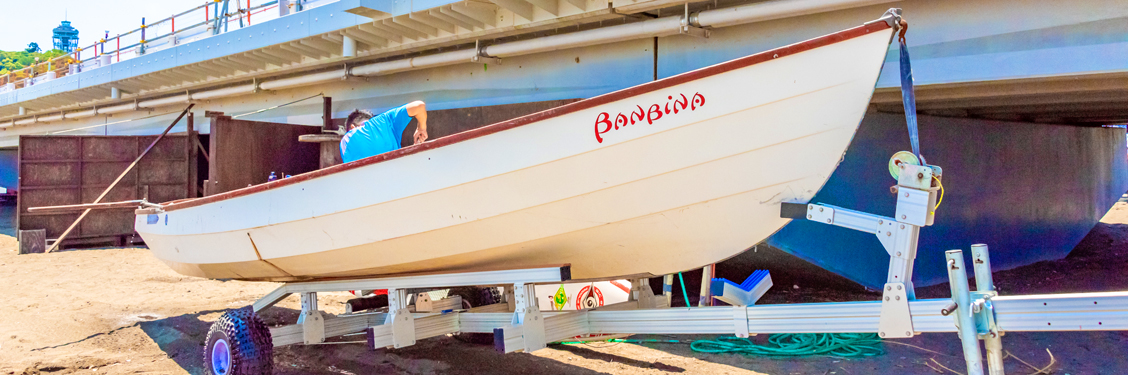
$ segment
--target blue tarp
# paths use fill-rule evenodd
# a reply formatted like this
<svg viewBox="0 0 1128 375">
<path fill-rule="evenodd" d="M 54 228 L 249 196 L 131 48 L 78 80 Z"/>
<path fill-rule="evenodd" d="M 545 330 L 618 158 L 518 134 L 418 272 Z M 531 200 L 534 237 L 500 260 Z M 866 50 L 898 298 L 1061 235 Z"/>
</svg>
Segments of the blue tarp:
<svg viewBox="0 0 1128 375">
<path fill-rule="evenodd" d="M 17 175 L 17 150 L 11 149 L 13 150 L 0 150 L 0 186 L 12 190 L 16 189 L 18 176 Z"/>
<path fill-rule="evenodd" d="M 943 251 L 954 249 L 969 251 L 972 244 L 983 243 L 990 245 L 992 267 L 998 271 L 1046 260 L 1060 259 L 1066 256 L 1128 189 L 1128 151 L 1125 146 L 1125 129 L 1117 128 L 1084 127 L 923 116 L 919 116 L 921 153 L 929 163 L 943 168 L 944 199 L 936 214 L 935 225 L 921 229 L 913 282 L 918 286 L 947 282 Z M 893 153 L 911 148 L 903 114 L 868 113 L 841 163 L 811 202 L 830 204 L 885 216 L 893 216 L 896 200 L 888 191 L 896 182 L 890 175 L 886 164 Z M 768 239 L 769 244 L 871 288 L 880 289 L 886 279 L 889 256 L 873 234 L 797 219 Z"/>
</svg>

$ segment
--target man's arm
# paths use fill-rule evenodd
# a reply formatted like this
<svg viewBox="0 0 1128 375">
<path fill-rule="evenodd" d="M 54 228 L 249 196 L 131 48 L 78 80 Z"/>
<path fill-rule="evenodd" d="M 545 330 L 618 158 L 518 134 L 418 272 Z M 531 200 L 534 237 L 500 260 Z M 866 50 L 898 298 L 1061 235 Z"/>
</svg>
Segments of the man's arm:
<svg viewBox="0 0 1128 375">
<path fill-rule="evenodd" d="M 414 144 L 418 144 L 426 141 L 428 137 L 427 128 L 427 120 L 426 107 L 424 101 L 415 101 L 405 105 L 405 107 L 408 115 L 418 119 L 418 127 L 414 134 Z"/>
</svg>

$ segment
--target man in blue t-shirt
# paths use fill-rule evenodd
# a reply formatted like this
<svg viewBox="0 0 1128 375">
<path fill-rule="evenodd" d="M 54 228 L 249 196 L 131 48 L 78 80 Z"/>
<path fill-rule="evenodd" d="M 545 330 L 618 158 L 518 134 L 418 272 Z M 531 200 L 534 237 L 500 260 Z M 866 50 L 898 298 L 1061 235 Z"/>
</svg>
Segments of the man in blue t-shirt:
<svg viewBox="0 0 1128 375">
<path fill-rule="evenodd" d="M 415 101 L 374 116 L 371 112 L 357 109 L 346 118 L 346 132 L 341 140 L 340 147 L 343 162 L 347 163 L 398 149 L 401 145 L 403 132 L 413 117 L 418 120 L 418 127 L 414 134 L 414 144 L 422 143 L 428 138 L 426 126 L 427 117 L 425 103 L 421 101 Z"/>
</svg>

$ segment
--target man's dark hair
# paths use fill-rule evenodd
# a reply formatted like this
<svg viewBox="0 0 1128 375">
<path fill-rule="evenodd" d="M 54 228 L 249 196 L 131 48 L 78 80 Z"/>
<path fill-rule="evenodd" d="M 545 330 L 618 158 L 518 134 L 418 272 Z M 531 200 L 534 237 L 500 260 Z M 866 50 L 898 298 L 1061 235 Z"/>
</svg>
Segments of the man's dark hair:
<svg viewBox="0 0 1128 375">
<path fill-rule="evenodd" d="M 361 124 L 371 118 L 374 117 L 373 113 L 367 110 L 360 109 L 356 109 L 348 115 L 346 121 L 345 125 L 343 130 L 347 131 L 349 128 L 349 126 L 355 123 Z"/>
</svg>

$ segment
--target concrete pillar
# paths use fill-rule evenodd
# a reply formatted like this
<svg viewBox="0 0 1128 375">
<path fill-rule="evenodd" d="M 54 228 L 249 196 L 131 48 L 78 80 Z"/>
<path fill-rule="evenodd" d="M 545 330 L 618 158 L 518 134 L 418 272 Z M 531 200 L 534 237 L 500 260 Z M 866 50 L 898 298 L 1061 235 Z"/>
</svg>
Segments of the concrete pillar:
<svg viewBox="0 0 1128 375">
<path fill-rule="evenodd" d="M 356 41 L 351 37 L 346 35 L 342 35 L 343 39 L 342 50 L 342 57 L 356 57 Z"/>
<path fill-rule="evenodd" d="M 111 99 L 121 99 L 121 91 L 119 88 L 115 87 L 111 87 Z"/>
<path fill-rule="evenodd" d="M 25 115 L 26 115 L 26 109 L 22 106 L 18 108 L 18 115 L 22 116 Z"/>
</svg>

